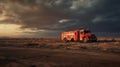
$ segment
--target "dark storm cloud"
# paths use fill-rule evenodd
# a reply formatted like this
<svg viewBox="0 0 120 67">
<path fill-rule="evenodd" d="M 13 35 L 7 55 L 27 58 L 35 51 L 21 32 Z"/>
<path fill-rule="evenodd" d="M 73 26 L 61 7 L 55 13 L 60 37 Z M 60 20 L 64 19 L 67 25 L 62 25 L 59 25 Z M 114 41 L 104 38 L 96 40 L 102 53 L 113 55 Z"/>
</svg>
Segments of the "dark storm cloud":
<svg viewBox="0 0 120 67">
<path fill-rule="evenodd" d="M 16 2 L 12 3 L 7 3 L 7 5 L 2 3 L 2 7 L 0 8 L 2 8 L 1 12 L 5 15 L 1 16 L 6 18 L 3 20 L 1 20 L 1 23 L 12 23 L 10 22 L 15 23 L 21 22 L 23 25 L 23 27 L 32 27 L 30 28 L 34 27 L 38 28 L 42 25 L 44 26 L 45 25 L 52 24 L 58 21 L 58 20 L 67 17 L 65 18 L 69 17 L 66 15 L 68 14 L 62 11 L 55 10 L 54 8 L 47 7 L 46 4 L 45 6 L 43 2 L 41 5 L 41 3 L 38 5 L 34 4 L 34 5 L 29 3 L 23 4 L 22 4 L 18 2 L 17 3 Z M 38 26 L 39 24 L 40 26 Z"/>
<path fill-rule="evenodd" d="M 49 30 L 56 31 L 56 33 L 60 32 L 61 31 L 68 30 L 72 30 L 76 29 L 85 28 L 90 29 L 95 32 L 120 32 L 119 30 L 120 28 L 120 6 L 120 1 L 118 0 L 3 0 L 5 1 L 1 0 L 1 8 L 2 8 L 0 12 L 1 14 L 3 18 L 3 16 L 6 18 L 1 20 L 0 19 L 0 23 L 8 23 L 19 24 L 23 26 L 20 28 L 28 28 L 41 30 Z M 2 15 L 3 14 L 4 12 L 4 15 Z"/>
<path fill-rule="evenodd" d="M 120 28 L 120 18 L 119 20 L 120 16 L 120 6 L 119 8 L 120 4 L 120 1 L 116 0 L 112 1 L 114 0 L 95 0 L 97 1 L 92 0 L 87 0 L 90 1 L 91 1 L 91 2 L 92 4 L 90 5 L 89 3 L 89 6 L 85 5 L 85 2 L 82 6 L 81 8 L 81 5 L 77 7 L 76 12 L 77 13 L 79 14 L 75 16 L 77 16 L 76 18 L 80 19 L 80 21 L 86 23 L 86 27 L 96 32 L 120 32 L 119 30 Z M 93 3 L 92 1 L 93 1 L 94 1 Z M 84 5 L 86 6 L 83 6 Z"/>
<path fill-rule="evenodd" d="M 114 0 L 106 0 L 102 6 L 97 10 L 95 10 L 96 15 L 94 19 L 92 19 L 94 24 L 93 30 L 94 29 L 96 28 L 97 31 L 108 32 L 120 32 L 119 30 L 120 28 L 120 18 L 119 20 L 120 16 L 120 6 L 119 8 L 120 4 L 120 1 L 116 0 L 112 1 Z"/>
</svg>

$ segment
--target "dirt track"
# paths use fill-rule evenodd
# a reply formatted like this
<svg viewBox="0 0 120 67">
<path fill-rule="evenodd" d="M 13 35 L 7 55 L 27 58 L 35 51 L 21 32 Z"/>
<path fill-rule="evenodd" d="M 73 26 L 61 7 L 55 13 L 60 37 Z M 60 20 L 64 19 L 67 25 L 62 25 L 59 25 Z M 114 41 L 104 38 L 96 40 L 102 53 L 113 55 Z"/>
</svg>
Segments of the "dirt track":
<svg viewBox="0 0 120 67">
<path fill-rule="evenodd" d="M 72 50 L 59 50 L 55 49 L 51 50 L 52 49 L 47 49 L 31 48 L 0 48 L 0 67 L 120 67 L 120 55 L 113 54 L 111 53 L 106 53 L 108 54 L 104 53 L 100 52 L 101 53 L 95 52 L 84 51 Z"/>
<path fill-rule="evenodd" d="M 114 39 L 106 40 L 99 40 L 98 42 L 92 43 L 87 43 L 73 42 L 65 43 L 55 39 L 6 39 L 1 39 L 0 42 L 0 67 L 120 67 L 120 39 L 118 40 L 112 40 Z"/>
</svg>

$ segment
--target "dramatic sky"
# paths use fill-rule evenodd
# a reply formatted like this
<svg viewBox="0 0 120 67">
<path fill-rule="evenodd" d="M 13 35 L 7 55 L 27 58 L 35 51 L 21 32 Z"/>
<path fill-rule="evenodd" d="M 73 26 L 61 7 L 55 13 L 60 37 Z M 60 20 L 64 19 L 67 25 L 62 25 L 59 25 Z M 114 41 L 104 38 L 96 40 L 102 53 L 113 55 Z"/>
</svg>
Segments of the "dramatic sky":
<svg viewBox="0 0 120 67">
<path fill-rule="evenodd" d="M 108 36 L 120 36 L 120 1 L 118 0 L 0 0 L 0 37 L 39 37 L 59 37 L 61 32 L 64 31 L 72 30 L 77 29 L 83 29 L 81 28 L 89 29 L 95 33 L 99 36 L 104 36 L 108 34 L 110 35 Z"/>
</svg>

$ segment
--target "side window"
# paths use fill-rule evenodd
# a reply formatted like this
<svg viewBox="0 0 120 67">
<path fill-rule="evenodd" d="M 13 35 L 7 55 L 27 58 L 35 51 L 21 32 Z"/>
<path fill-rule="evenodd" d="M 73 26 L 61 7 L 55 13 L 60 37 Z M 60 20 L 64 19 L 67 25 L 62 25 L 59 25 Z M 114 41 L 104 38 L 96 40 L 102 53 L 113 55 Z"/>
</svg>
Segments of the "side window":
<svg viewBox="0 0 120 67">
<path fill-rule="evenodd" d="M 76 33 L 75 34 L 76 36 Z"/>
<path fill-rule="evenodd" d="M 80 32 L 80 34 L 83 34 L 83 32 Z"/>
</svg>

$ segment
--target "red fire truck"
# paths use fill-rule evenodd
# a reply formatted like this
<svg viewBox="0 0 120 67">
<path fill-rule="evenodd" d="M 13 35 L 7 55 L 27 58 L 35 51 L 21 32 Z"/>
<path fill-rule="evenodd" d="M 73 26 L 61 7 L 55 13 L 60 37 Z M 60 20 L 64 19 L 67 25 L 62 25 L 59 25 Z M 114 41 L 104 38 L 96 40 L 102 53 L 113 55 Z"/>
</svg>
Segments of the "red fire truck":
<svg viewBox="0 0 120 67">
<path fill-rule="evenodd" d="M 91 30 L 84 29 L 80 29 L 82 30 L 77 30 L 64 32 L 61 33 L 61 37 L 62 41 L 67 41 L 65 42 L 73 41 L 71 42 L 76 41 L 89 42 L 93 42 L 97 41 L 97 37 L 93 34 L 89 31 Z"/>
</svg>

